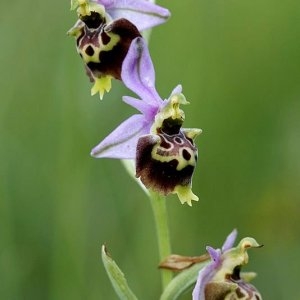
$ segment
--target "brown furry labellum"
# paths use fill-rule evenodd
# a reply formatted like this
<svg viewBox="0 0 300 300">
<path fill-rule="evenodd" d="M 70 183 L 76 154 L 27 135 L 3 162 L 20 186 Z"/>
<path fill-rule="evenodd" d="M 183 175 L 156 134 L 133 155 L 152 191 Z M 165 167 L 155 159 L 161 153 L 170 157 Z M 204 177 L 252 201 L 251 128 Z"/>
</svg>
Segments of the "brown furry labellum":
<svg viewBox="0 0 300 300">
<path fill-rule="evenodd" d="M 140 37 L 141 35 L 136 26 L 126 19 L 121 18 L 108 23 L 104 12 L 96 6 L 95 11 L 91 10 L 88 14 L 83 15 L 79 14 L 79 19 L 73 27 L 67 33 L 75 37 L 76 41 L 76 48 L 78 53 L 84 62 L 87 75 L 89 76 L 90 80 L 94 85 L 91 91 L 92 95 L 100 92 L 100 98 L 102 99 L 105 90 L 107 93 L 111 87 L 111 79 L 113 78 L 121 80 L 122 65 L 132 41 L 137 37 Z"/>
<path fill-rule="evenodd" d="M 76 39 L 77 51 L 86 64 L 87 72 L 91 80 L 94 81 L 94 78 L 103 75 L 110 75 L 117 79 L 121 79 L 121 67 L 130 45 L 133 39 L 141 35 L 135 25 L 126 19 L 119 19 L 107 24 L 105 18 L 96 12 L 92 12 L 90 16 L 83 16 L 78 23 L 77 27 L 79 31 L 77 34 Z"/>
<path fill-rule="evenodd" d="M 136 177 L 140 177 L 141 180 L 146 187 L 165 195 L 174 192 L 176 187 L 180 186 L 187 187 L 191 185 L 192 176 L 197 162 L 197 150 L 192 139 L 187 136 L 184 130 L 180 130 L 178 133 L 170 135 L 163 132 L 156 134 L 158 135 L 153 134 L 142 136 L 139 140 L 137 145 L 136 166 Z"/>
</svg>

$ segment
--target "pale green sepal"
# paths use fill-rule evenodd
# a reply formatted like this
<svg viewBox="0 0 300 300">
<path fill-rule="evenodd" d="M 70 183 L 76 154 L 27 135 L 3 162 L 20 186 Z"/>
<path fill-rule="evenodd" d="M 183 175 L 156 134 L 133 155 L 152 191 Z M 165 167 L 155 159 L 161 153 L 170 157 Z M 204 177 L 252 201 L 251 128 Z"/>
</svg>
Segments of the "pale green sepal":
<svg viewBox="0 0 300 300">
<path fill-rule="evenodd" d="M 111 258 L 107 252 L 106 248 L 103 244 L 102 249 L 102 260 L 107 273 L 110 280 L 117 295 L 118 295 L 119 299 L 126 300 L 137 300 L 137 298 L 131 290 L 128 285 L 125 277 L 123 273 L 112 258 Z"/>
<path fill-rule="evenodd" d="M 194 265 L 188 269 L 185 270 L 181 272 L 168 284 L 160 298 L 160 300 L 175 300 L 188 290 L 194 286 L 198 276 L 200 270 L 208 264 L 210 262 L 202 262 L 204 263 L 199 263 Z"/>
</svg>

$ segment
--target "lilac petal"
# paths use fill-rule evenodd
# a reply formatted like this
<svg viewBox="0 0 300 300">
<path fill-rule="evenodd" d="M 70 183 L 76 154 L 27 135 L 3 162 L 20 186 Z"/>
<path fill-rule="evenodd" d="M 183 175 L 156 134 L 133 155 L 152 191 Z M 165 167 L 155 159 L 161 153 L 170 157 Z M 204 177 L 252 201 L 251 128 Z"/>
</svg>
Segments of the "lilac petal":
<svg viewBox="0 0 300 300">
<path fill-rule="evenodd" d="M 209 264 L 199 271 L 199 273 L 196 284 L 193 291 L 192 295 L 192 299 L 195 300 L 205 300 L 205 296 L 204 292 L 205 290 L 205 286 L 207 285 L 217 272 L 220 261 L 220 257 L 221 253 L 219 249 L 216 250 L 210 247 L 206 247 L 212 257 L 216 257 L 217 261 L 213 260 Z"/>
<path fill-rule="evenodd" d="M 134 92 L 144 101 L 149 103 L 153 105 L 159 105 L 162 103 L 162 99 L 159 96 L 155 88 L 155 73 L 154 69 L 148 49 L 146 43 L 143 38 L 138 37 L 133 40 L 131 44 L 127 54 L 123 62 L 121 76 L 122 80 L 127 87 Z"/>
<path fill-rule="evenodd" d="M 149 133 L 151 124 L 145 120 L 144 115 L 133 115 L 122 123 L 112 132 L 99 144 L 91 150 L 91 155 L 97 158 L 101 158 L 106 157 L 106 158 L 127 159 L 134 159 L 136 155 L 136 148 L 138 139 L 141 135 Z"/>
<path fill-rule="evenodd" d="M 149 122 L 153 123 L 154 121 L 155 115 L 157 114 L 158 108 L 158 107 L 150 105 L 144 101 L 128 96 L 123 96 L 122 98 L 125 103 L 135 108 L 140 111 Z"/>
<path fill-rule="evenodd" d="M 202 269 L 200 270 L 195 287 L 192 294 L 193 296 L 193 300 L 205 300 L 205 296 L 204 292 L 205 290 L 205 286 L 209 283 L 216 273 L 221 265 L 222 264 L 221 257 L 222 254 L 220 249 L 215 249 L 211 247 L 206 247 L 206 248 L 211 257 L 212 261 L 206 266 Z"/>
<path fill-rule="evenodd" d="M 219 249 L 215 249 L 209 246 L 207 246 L 206 249 L 211 257 L 211 258 L 214 262 L 218 263 L 220 262 L 221 254 L 221 250 Z"/>
<path fill-rule="evenodd" d="M 237 231 L 235 228 L 227 237 L 222 247 L 222 252 L 224 252 L 228 250 L 233 247 L 235 241 L 237 236 Z"/>
<path fill-rule="evenodd" d="M 197 281 L 192 293 L 192 300 L 205 300 L 205 296 L 204 292 L 205 290 L 205 286 L 207 283 L 206 279 L 205 281 L 205 276 L 208 274 L 205 274 L 208 266 L 204 267 L 206 268 L 201 269 L 198 276 Z"/>
<path fill-rule="evenodd" d="M 104 5 L 107 12 L 113 19 L 126 18 L 132 23 L 136 25 L 140 32 L 141 31 L 163 23 L 171 16 L 169 10 L 152 3 L 148 1 L 142 0 L 97 0 L 98 3 Z"/>
</svg>

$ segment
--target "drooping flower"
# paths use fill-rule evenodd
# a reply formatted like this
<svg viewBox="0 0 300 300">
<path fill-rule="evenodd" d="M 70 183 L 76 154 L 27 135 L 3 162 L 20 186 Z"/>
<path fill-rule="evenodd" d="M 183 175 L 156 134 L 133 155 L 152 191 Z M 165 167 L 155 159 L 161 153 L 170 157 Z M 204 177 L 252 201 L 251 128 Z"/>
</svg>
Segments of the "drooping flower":
<svg viewBox="0 0 300 300">
<path fill-rule="evenodd" d="M 71 3 L 71 9 L 77 9 L 77 13 L 79 19 L 75 24 L 67 33 L 75 37 L 77 51 L 84 61 L 87 75 L 94 84 L 90 93 L 93 95 L 99 92 L 101 100 L 105 92 L 111 90 L 111 79 L 113 78 L 121 80 L 121 72 L 122 64 L 132 40 L 141 35 L 139 31 L 155 26 L 164 22 L 170 15 L 168 10 L 145 0 L 100 0 L 96 1 L 80 0 L 73 0 Z"/>
<path fill-rule="evenodd" d="M 155 88 L 155 73 L 148 49 L 144 40 L 138 37 L 132 42 L 123 64 L 121 76 L 125 85 L 140 97 L 140 99 L 124 96 L 123 101 L 140 111 L 141 114 L 136 114 L 130 117 L 120 125 L 97 146 L 92 151 L 92 157 L 105 157 L 121 159 L 135 159 L 136 165 L 136 176 L 141 179 L 145 186 L 163 194 L 176 193 L 182 203 L 187 202 L 190 206 L 192 200 L 198 200 L 197 196 L 192 193 L 191 188 L 192 175 L 197 161 L 197 149 L 193 140 L 201 133 L 201 129 L 184 129 L 182 126 L 185 116 L 179 105 L 188 103 L 182 93 L 182 89 L 180 85 L 175 88 L 167 100 L 162 100 Z"/>
<path fill-rule="evenodd" d="M 211 300 L 215 299 L 234 300 L 242 299 L 257 300 L 262 299 L 261 295 L 254 286 L 248 282 L 257 275 L 254 273 L 240 273 L 242 266 L 248 263 L 248 258 L 247 249 L 255 247 L 253 248 L 262 247 L 254 239 L 248 237 L 241 240 L 237 247 L 233 247 L 238 232 L 235 229 L 227 238 L 221 249 L 215 249 L 211 247 L 207 247 L 207 250 L 211 257 L 211 262 L 200 271 L 198 277 L 197 282 L 193 291 L 193 300 Z"/>
</svg>

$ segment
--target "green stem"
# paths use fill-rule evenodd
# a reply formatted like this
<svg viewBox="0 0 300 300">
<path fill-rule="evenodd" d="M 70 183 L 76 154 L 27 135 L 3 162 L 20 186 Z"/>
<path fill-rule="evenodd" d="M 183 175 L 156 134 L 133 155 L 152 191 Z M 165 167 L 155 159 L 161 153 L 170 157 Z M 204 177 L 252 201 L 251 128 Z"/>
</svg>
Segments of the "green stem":
<svg viewBox="0 0 300 300">
<path fill-rule="evenodd" d="M 171 253 L 171 247 L 169 230 L 168 223 L 168 219 L 166 203 L 166 198 L 163 196 L 157 193 L 147 189 L 145 187 L 135 176 L 135 163 L 131 160 L 122 160 L 123 165 L 132 178 L 141 186 L 147 196 L 149 197 L 151 204 L 154 216 L 156 228 L 158 244 L 159 252 L 159 257 L 160 261 L 165 260 Z M 162 284 L 163 290 L 172 279 L 173 275 L 171 271 L 162 269 L 161 271 L 162 279 Z"/>
<path fill-rule="evenodd" d="M 165 197 L 158 194 L 154 192 L 149 192 L 149 198 L 150 198 L 153 211 L 156 225 L 159 253 L 160 261 L 162 261 L 168 257 L 171 253 L 171 248 L 168 221 L 166 203 Z M 168 270 L 161 270 L 162 282 L 162 286 L 164 290 L 165 288 L 172 279 L 172 272 Z"/>
</svg>

